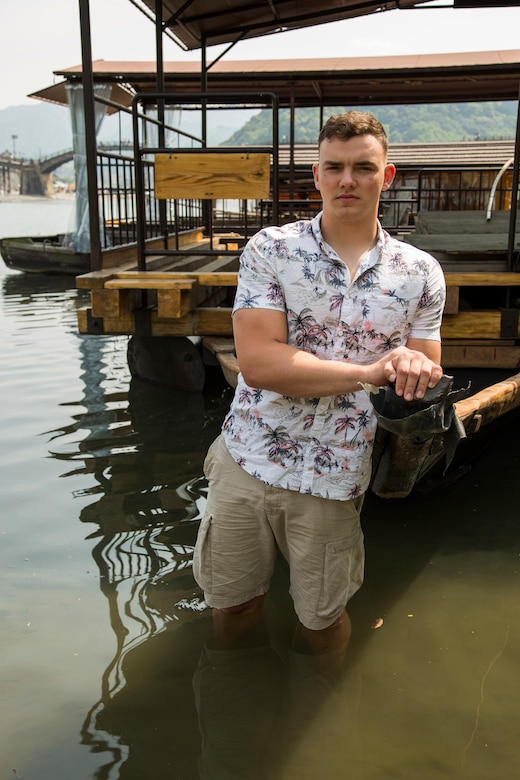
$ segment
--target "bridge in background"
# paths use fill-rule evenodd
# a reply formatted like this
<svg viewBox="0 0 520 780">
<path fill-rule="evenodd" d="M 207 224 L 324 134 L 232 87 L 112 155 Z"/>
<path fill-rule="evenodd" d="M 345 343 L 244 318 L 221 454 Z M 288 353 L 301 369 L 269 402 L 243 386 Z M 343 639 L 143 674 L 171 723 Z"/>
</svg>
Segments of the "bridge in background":
<svg viewBox="0 0 520 780">
<path fill-rule="evenodd" d="M 36 160 L 23 157 L 18 158 L 8 152 L 0 154 L 0 194 L 6 195 L 15 194 L 41 196 L 53 194 L 52 173 L 65 164 L 72 161 L 74 157 L 74 151 L 71 147 L 40 158 Z M 132 147 L 132 143 L 128 141 L 111 141 L 98 144 L 98 151 L 129 151 Z"/>
<path fill-rule="evenodd" d="M 38 161 L 41 173 L 46 174 L 50 173 L 67 163 L 73 160 L 74 152 L 72 147 L 40 158 Z M 127 151 L 133 148 L 133 143 L 130 141 L 110 141 L 108 142 L 100 142 L 97 147 L 99 152 L 108 151 Z"/>
</svg>

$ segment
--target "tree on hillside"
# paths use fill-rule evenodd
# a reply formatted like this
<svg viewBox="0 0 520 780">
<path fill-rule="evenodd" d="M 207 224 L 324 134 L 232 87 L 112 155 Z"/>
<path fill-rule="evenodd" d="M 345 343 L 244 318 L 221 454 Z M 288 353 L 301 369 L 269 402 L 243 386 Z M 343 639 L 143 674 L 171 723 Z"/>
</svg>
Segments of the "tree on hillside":
<svg viewBox="0 0 520 780">
<path fill-rule="evenodd" d="M 516 104 L 513 100 L 480 103 L 411 105 L 391 106 L 363 106 L 355 108 L 372 112 L 385 126 L 391 143 L 447 142 L 474 139 L 488 140 L 511 139 L 515 137 L 516 123 Z M 270 110 L 263 110 L 249 119 L 244 126 L 233 134 L 223 145 L 256 145 L 272 143 L 272 116 Z M 319 110 L 315 108 L 302 108 L 295 111 L 295 143 L 316 143 L 319 132 Z M 279 141 L 286 144 L 289 140 L 290 124 L 289 110 L 285 109 L 280 112 Z M 324 117 L 347 110 L 350 107 L 331 107 L 324 113 Z"/>
</svg>

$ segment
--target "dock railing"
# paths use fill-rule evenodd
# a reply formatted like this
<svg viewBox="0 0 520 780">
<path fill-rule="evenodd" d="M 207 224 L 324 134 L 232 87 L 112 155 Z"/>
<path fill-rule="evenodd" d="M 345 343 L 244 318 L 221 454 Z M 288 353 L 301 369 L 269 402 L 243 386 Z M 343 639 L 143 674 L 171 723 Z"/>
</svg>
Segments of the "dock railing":
<svg viewBox="0 0 520 780">
<path fill-rule="evenodd" d="M 216 217 L 225 215 L 229 223 L 230 209 L 225 206 L 226 201 L 241 204 L 235 211 L 240 227 L 238 238 L 242 244 L 259 228 L 261 216 L 257 203 L 271 194 L 274 207 L 273 218 L 278 221 L 278 98 L 272 93 L 216 93 L 212 92 L 182 93 L 144 93 L 135 95 L 132 102 L 133 119 L 137 237 L 137 266 L 139 271 L 146 271 L 147 257 L 158 254 L 157 248 L 147 249 L 148 226 L 154 209 L 158 209 L 161 239 L 163 243 L 160 252 L 165 256 L 187 256 L 192 252 L 198 255 L 232 254 L 233 250 L 222 246 L 215 231 Z M 148 143 L 141 119 L 148 108 L 189 105 L 191 109 L 198 108 L 204 117 L 211 107 L 236 105 L 270 107 L 272 115 L 272 144 L 242 147 L 209 147 L 206 143 L 204 128 L 199 142 L 171 147 L 164 144 L 164 134 L 159 126 L 158 144 Z M 179 244 L 178 239 L 186 202 L 199 202 L 200 226 L 209 242 L 206 248 L 199 246 L 191 250 Z M 173 226 L 168 219 L 168 214 L 174 215 Z"/>
</svg>

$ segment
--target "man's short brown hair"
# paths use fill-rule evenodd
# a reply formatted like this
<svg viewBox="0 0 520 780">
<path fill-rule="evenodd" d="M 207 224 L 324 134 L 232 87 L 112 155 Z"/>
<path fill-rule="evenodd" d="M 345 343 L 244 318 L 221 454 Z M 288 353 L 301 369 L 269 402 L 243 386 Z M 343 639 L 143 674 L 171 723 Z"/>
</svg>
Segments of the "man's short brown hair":
<svg viewBox="0 0 520 780">
<path fill-rule="evenodd" d="M 348 140 L 353 137 L 367 134 L 372 135 L 378 139 L 383 147 L 385 154 L 388 152 L 388 139 L 383 126 L 371 113 L 352 110 L 344 113 L 331 116 L 325 123 L 320 132 L 318 141 L 319 147 L 324 140 L 329 139 L 338 138 L 344 140 Z"/>
</svg>

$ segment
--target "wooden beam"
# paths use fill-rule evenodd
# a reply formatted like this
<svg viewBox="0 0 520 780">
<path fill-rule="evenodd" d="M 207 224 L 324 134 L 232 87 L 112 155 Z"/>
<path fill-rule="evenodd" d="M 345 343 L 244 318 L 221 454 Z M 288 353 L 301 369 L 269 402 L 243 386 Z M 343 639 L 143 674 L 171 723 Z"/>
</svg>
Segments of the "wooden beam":
<svg viewBox="0 0 520 780">
<path fill-rule="evenodd" d="M 152 335 L 162 336 L 166 335 L 187 336 L 232 336 L 233 333 L 231 311 L 230 307 L 201 307 L 193 310 L 183 317 L 176 320 L 160 320 L 157 316 L 156 312 L 152 312 L 151 320 L 152 326 Z"/>
<path fill-rule="evenodd" d="M 111 279 L 111 286 L 118 286 L 112 280 L 136 280 L 136 285 L 140 280 L 147 281 L 164 281 L 166 286 L 168 281 L 173 288 L 178 280 L 185 281 L 185 280 L 194 281 L 203 286 L 221 286 L 232 287 L 237 285 L 238 279 L 238 273 L 235 271 L 212 271 L 206 272 L 203 267 L 200 271 L 176 272 L 171 271 L 157 272 L 146 272 L 130 271 L 112 275 Z"/>
<path fill-rule="evenodd" d="M 498 311 L 468 311 L 455 314 L 448 314 L 442 318 L 441 334 L 442 338 L 464 338 L 468 339 L 481 338 L 499 339 L 501 331 L 501 313 Z"/>
<path fill-rule="evenodd" d="M 102 289 L 104 290 L 91 290 L 92 315 L 97 318 L 126 318 L 131 315 L 134 310 L 134 295 L 133 291 L 123 291 Z"/>
<path fill-rule="evenodd" d="M 444 315 L 449 314 L 454 314 L 458 313 L 459 309 L 459 294 L 460 288 L 457 286 L 446 287 L 446 288 L 446 300 L 444 310 Z"/>
<path fill-rule="evenodd" d="M 192 306 L 191 287 L 188 289 L 157 289 L 157 315 L 159 319 L 178 319 L 186 315 L 191 310 Z"/>
<path fill-rule="evenodd" d="M 105 289 L 131 289 L 136 290 L 147 289 L 154 290 L 175 289 L 179 290 L 184 289 L 191 289 L 195 283 L 195 278 L 187 278 L 184 274 L 174 275 L 161 275 L 150 273 L 143 273 L 135 275 L 116 275 L 105 282 Z"/>
<path fill-rule="evenodd" d="M 520 366 L 520 347 L 509 345 L 487 345 L 466 343 L 449 345 L 444 342 L 442 346 L 442 364 L 445 369 L 449 369 L 466 367 L 473 368 L 493 368 L 517 370 Z"/>
<path fill-rule="evenodd" d="M 520 274 L 511 272 L 452 272 L 445 272 L 446 287 L 455 286 L 520 286 Z"/>
</svg>

